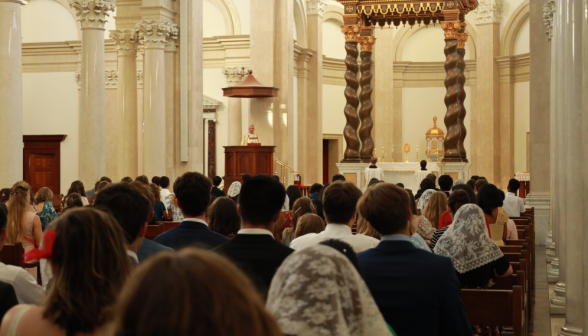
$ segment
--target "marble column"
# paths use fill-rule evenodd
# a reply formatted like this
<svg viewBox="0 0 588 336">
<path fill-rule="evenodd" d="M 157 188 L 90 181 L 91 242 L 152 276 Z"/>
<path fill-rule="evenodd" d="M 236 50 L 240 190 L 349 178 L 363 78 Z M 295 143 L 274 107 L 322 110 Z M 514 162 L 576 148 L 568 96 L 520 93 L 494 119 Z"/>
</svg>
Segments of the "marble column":
<svg viewBox="0 0 588 336">
<path fill-rule="evenodd" d="M 145 48 L 144 69 L 144 100 L 143 109 L 144 131 L 143 142 L 144 174 L 149 177 L 166 175 L 166 169 L 166 98 L 165 61 L 164 49 L 170 38 L 177 38 L 177 29 L 175 24 L 166 21 L 145 20 L 136 22 L 136 32 Z"/>
<path fill-rule="evenodd" d="M 550 113 L 550 122 L 552 126 L 550 130 L 552 137 L 551 146 L 552 158 L 554 162 L 550 180 L 554 186 L 554 193 L 552 209 L 552 219 L 555 230 L 553 234 L 556 245 L 556 255 L 559 259 L 552 261 L 559 269 L 559 277 L 554 289 L 554 296 L 550 300 L 550 310 L 552 314 L 564 314 L 566 310 L 566 272 L 562 271 L 566 268 L 566 235 L 567 215 L 565 210 L 566 190 L 566 184 L 562 179 L 565 169 L 565 148 L 566 144 L 565 133 L 565 127 L 563 126 L 566 100 L 565 95 L 565 82 L 566 72 L 559 69 L 564 69 L 565 63 L 564 57 L 565 33 L 564 25 L 566 8 L 563 1 L 558 1 L 556 7 L 554 37 L 555 56 L 552 65 L 556 69 L 551 73 L 555 75 L 552 79 L 556 86 L 552 88 L 552 95 L 556 101 L 556 105 L 552 105 Z"/>
<path fill-rule="evenodd" d="M 500 25 L 502 9 L 502 0 L 480 0 L 479 4 L 476 28 L 477 32 L 477 76 L 478 80 L 477 95 L 477 117 L 478 125 L 476 138 L 477 147 L 473 150 L 477 150 L 477 169 L 478 175 L 487 177 L 489 181 L 496 184 L 500 182 L 500 112 L 499 69 L 495 57 L 500 55 Z"/>
<path fill-rule="evenodd" d="M 298 146 L 298 169 L 301 173 L 304 185 L 310 185 L 314 183 L 322 183 L 323 171 L 323 151 L 322 147 L 323 133 L 323 112 L 322 114 L 323 96 L 322 92 L 323 84 L 323 53 L 322 44 L 323 36 L 322 29 L 324 8 L 327 2 L 326 0 L 307 0 L 307 47 L 312 50 L 313 56 L 308 59 L 307 104 L 307 108 L 299 112 L 298 119 L 303 118 L 304 124 L 302 125 L 303 129 L 298 128 L 298 143 L 301 144 L 301 138 L 303 138 L 303 146 Z"/>
<path fill-rule="evenodd" d="M 122 160 L 123 154 L 121 145 L 123 142 L 123 120 L 118 112 L 118 75 L 117 70 L 106 70 L 105 75 L 105 129 L 106 155 L 106 160 L 105 175 L 109 177 L 114 181 L 119 181 L 122 177 Z"/>
<path fill-rule="evenodd" d="M 99 178 L 105 174 L 106 166 L 105 105 L 105 62 L 104 25 L 109 11 L 115 11 L 114 0 L 98 1 L 70 0 L 70 7 L 74 8 L 81 26 L 82 33 L 80 106 L 79 127 L 79 179 L 87 186 L 92 186 Z"/>
<path fill-rule="evenodd" d="M 175 161 L 177 146 L 174 145 L 175 131 L 176 101 L 176 62 L 177 48 L 176 41 L 171 39 L 165 48 L 165 92 L 165 116 L 166 120 L 165 124 L 166 128 L 166 149 L 165 162 L 166 168 L 165 175 L 173 181 L 175 174 Z"/>
<path fill-rule="evenodd" d="M 11 186 L 23 178 L 23 128 L 22 75 L 21 7 L 26 1 L 12 0 L 0 0 L 0 101 L 2 106 L 0 110 L 0 135 L 0 148 L 2 148 L 3 157 L 0 161 L 0 186 Z"/>
<path fill-rule="evenodd" d="M 241 145 L 242 137 L 244 131 L 242 124 L 242 98 L 229 98 L 228 107 L 228 145 L 231 146 Z M 234 86 L 241 83 L 248 73 L 249 69 L 247 67 L 241 66 L 239 67 L 227 67 L 222 70 L 229 86 Z"/>
<path fill-rule="evenodd" d="M 582 34 L 583 4 L 584 0 L 570 0 L 565 2 L 565 22 L 563 35 L 564 47 L 560 50 L 564 51 L 564 68 L 559 68 L 559 70 L 566 73 L 564 82 L 565 92 L 564 98 L 566 103 L 562 115 L 562 124 L 565 130 L 564 140 L 565 146 L 561 149 L 564 156 L 564 169 L 557 172 L 560 177 L 560 183 L 565 183 L 565 201 L 560 209 L 566 212 L 565 237 L 566 235 L 565 252 L 566 265 L 559 271 L 565 273 L 566 287 L 566 316 L 565 323 L 560 332 L 560 336 L 575 335 L 582 335 L 584 298 L 583 293 L 584 280 L 583 275 L 583 241 L 584 211 L 585 205 L 584 198 L 583 183 L 578 183 L 578 176 L 583 181 L 587 177 L 580 172 L 586 172 L 583 162 L 584 145 L 581 140 L 585 132 L 582 128 L 582 101 L 585 94 L 582 90 L 584 61 L 583 63 L 582 46 L 585 41 Z"/>
<path fill-rule="evenodd" d="M 540 2 L 530 2 L 530 40 L 534 42 L 530 43 L 530 54 L 534 56 L 530 58 L 530 163 L 530 170 L 532 178 L 531 191 L 526 200 L 527 207 L 535 207 L 535 228 L 537 244 L 544 244 L 549 228 L 550 202 L 550 183 L 549 179 L 550 173 L 550 127 L 549 123 L 550 109 L 550 69 L 549 65 L 551 60 L 549 36 L 545 33 L 544 14 L 544 4 Z"/>
<path fill-rule="evenodd" d="M 309 89 L 309 61 L 315 57 L 314 49 L 303 49 L 297 56 L 296 62 L 298 61 L 296 79 L 297 77 L 297 134 L 298 150 L 297 156 L 298 170 L 302 177 L 302 184 L 307 185 L 307 180 L 308 172 L 316 167 L 309 167 L 310 153 L 303 151 L 310 146 L 305 129 L 308 123 L 307 119 L 309 116 L 307 112 L 309 103 L 308 99 Z M 322 184 L 322 178 L 318 182 Z"/>
<path fill-rule="evenodd" d="M 137 46 L 138 38 L 135 32 L 126 28 L 125 30 L 114 30 L 110 31 L 110 37 L 114 40 L 118 54 L 118 92 L 117 110 L 122 126 L 122 144 L 119 144 L 120 152 L 117 158 L 120 163 L 120 170 L 121 178 L 127 176 L 133 177 L 138 176 L 138 136 L 137 77 Z"/>
<path fill-rule="evenodd" d="M 144 165 L 143 152 L 143 133 L 144 135 L 143 126 L 143 108 L 144 94 L 143 85 L 144 83 L 142 66 L 136 73 L 137 85 L 137 128 L 138 132 L 137 137 L 137 145 L 138 149 L 137 153 L 138 163 L 138 175 L 143 175 L 144 173 L 143 169 Z M 144 53 L 141 54 L 144 60 Z"/>
</svg>

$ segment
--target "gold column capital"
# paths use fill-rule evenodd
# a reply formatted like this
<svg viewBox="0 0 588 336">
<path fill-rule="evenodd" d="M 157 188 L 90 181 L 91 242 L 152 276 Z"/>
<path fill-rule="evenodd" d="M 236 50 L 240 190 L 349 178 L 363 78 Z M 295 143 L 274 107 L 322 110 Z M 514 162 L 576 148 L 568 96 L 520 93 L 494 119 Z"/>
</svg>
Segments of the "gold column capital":
<svg viewBox="0 0 588 336">
<path fill-rule="evenodd" d="M 461 31 L 465 29 L 465 25 L 467 25 L 463 22 L 457 21 L 443 21 L 442 23 L 441 21 L 441 26 L 444 31 L 445 35 L 445 39 L 458 39 L 458 35 Z"/>
<path fill-rule="evenodd" d="M 345 41 L 348 42 L 358 42 L 358 38 L 360 30 L 359 25 L 344 25 L 340 27 L 342 31 L 345 35 Z"/>
<path fill-rule="evenodd" d="M 465 45 L 467 41 L 468 37 L 468 34 L 464 32 L 465 33 L 459 33 L 457 34 L 458 44 L 458 49 L 465 49 Z"/>
<path fill-rule="evenodd" d="M 358 39 L 359 44 L 360 43 L 362 53 L 363 52 L 372 52 L 373 50 L 373 46 L 376 42 L 376 38 L 373 36 L 362 36 L 358 37 Z"/>
</svg>

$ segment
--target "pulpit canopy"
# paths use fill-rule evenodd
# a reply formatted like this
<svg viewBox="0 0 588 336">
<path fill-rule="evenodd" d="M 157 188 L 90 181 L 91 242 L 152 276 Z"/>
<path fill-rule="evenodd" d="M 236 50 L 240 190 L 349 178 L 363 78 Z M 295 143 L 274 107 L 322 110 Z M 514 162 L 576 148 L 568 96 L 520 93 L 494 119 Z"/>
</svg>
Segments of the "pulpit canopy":
<svg viewBox="0 0 588 336">
<path fill-rule="evenodd" d="M 266 86 L 261 83 L 252 75 L 252 71 L 250 69 L 247 76 L 240 84 L 233 86 L 223 88 L 223 96 L 229 97 L 240 98 L 261 98 L 276 97 L 279 89 L 271 86 Z"/>
</svg>

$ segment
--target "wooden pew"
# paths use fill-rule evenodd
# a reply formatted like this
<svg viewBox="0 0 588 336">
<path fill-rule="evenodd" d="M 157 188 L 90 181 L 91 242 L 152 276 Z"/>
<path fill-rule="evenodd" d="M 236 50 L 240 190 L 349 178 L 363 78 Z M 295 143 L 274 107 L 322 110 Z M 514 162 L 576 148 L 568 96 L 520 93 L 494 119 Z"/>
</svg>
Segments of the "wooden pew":
<svg viewBox="0 0 588 336">
<path fill-rule="evenodd" d="M 148 225 L 145 237 L 147 239 L 152 240 L 160 234 L 164 232 L 163 229 L 162 225 L 158 224 L 159 225 Z"/>
<path fill-rule="evenodd" d="M 174 222 L 166 221 L 162 221 L 160 222 L 156 222 L 161 225 L 162 225 L 162 232 L 165 232 L 178 226 L 181 222 Z"/>
<path fill-rule="evenodd" d="M 14 245 L 5 245 L 0 252 L 0 261 L 7 265 L 11 265 L 24 268 L 32 268 L 37 267 L 37 283 L 42 286 L 42 280 L 40 274 L 40 264 L 38 261 L 34 263 L 24 263 L 24 249 L 21 242 L 18 242 Z"/>
<path fill-rule="evenodd" d="M 514 335 L 517 336 L 524 336 L 526 333 L 525 325 L 527 320 L 523 306 L 523 292 L 521 286 L 514 285 L 511 290 L 475 289 L 462 289 L 462 297 L 467 310 L 468 321 L 473 325 L 494 326 L 512 326 Z"/>
</svg>

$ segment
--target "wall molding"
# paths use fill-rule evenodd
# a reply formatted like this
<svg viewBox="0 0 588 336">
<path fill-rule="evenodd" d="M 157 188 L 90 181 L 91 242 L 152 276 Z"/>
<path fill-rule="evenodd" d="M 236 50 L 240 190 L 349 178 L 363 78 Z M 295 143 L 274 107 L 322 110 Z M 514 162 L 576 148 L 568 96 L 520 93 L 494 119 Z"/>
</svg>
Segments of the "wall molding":
<svg viewBox="0 0 588 336">
<path fill-rule="evenodd" d="M 501 35 L 500 46 L 500 56 L 510 56 L 514 54 L 514 46 L 517 37 L 521 28 L 524 23 L 529 17 L 530 13 L 530 9 L 529 0 L 526 0 L 520 4 L 510 16 L 503 30 Z"/>
</svg>

